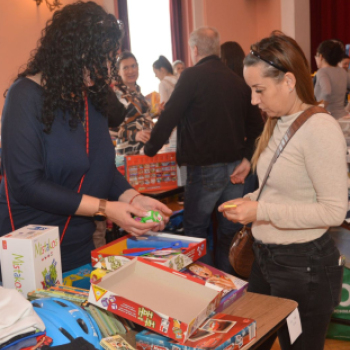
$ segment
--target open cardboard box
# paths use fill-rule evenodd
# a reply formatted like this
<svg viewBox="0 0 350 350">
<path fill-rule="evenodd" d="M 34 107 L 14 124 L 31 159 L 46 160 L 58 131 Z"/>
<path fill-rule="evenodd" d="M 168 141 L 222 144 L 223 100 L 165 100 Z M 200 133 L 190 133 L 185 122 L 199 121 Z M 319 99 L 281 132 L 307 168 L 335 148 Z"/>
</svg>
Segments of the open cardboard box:
<svg viewBox="0 0 350 350">
<path fill-rule="evenodd" d="M 99 307 L 110 311 L 161 334 L 183 343 L 217 307 L 221 299 L 221 293 L 206 287 L 194 281 L 192 277 L 163 266 L 141 258 L 135 258 L 117 270 L 106 275 L 96 284 L 91 285 L 89 296 L 89 302 Z"/>
<path fill-rule="evenodd" d="M 96 268 L 101 268 L 114 271 L 115 270 L 126 263 L 132 257 L 127 257 L 123 255 L 123 250 L 134 247 L 137 242 L 139 247 L 149 247 L 147 240 L 158 239 L 168 241 L 169 243 L 174 242 L 181 241 L 185 247 L 180 254 L 152 257 L 143 256 L 141 257 L 168 267 L 175 270 L 179 271 L 206 254 L 206 240 L 207 239 L 175 235 L 166 233 L 157 233 L 155 232 L 150 235 L 144 235 L 138 238 L 140 240 L 135 243 L 136 238 L 130 235 L 127 235 L 116 240 L 106 245 L 96 249 L 91 252 L 92 262 L 92 266 Z M 129 242 L 133 243 L 132 247 L 128 246 Z"/>
</svg>

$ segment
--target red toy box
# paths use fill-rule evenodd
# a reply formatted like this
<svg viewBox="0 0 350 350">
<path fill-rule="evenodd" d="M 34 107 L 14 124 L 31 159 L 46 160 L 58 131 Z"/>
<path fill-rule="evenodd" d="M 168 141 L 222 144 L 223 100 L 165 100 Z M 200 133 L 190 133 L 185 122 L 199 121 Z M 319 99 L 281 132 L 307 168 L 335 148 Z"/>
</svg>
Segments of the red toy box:
<svg viewBox="0 0 350 350">
<path fill-rule="evenodd" d="M 135 258 L 117 270 L 106 275 L 97 283 L 91 285 L 88 302 L 116 314 L 180 342 L 184 342 L 203 322 L 210 315 L 214 312 L 220 302 L 221 293 L 194 282 L 192 277 L 183 274 L 179 272 L 141 258 Z"/>
<path fill-rule="evenodd" d="M 158 334 L 144 330 L 136 335 L 136 344 L 137 350 L 192 350 L 196 349 L 213 350 L 236 350 L 241 348 L 250 342 L 256 337 L 256 321 L 248 318 L 244 318 L 223 314 L 218 314 L 203 323 L 189 338 L 184 344 L 180 344 L 172 340 Z"/>
<path fill-rule="evenodd" d="M 171 252 L 167 255 L 162 255 L 166 253 L 166 249 L 161 249 L 154 253 L 148 256 L 141 256 L 144 258 L 168 267 L 175 270 L 179 271 L 206 254 L 206 240 L 201 238 L 182 236 L 164 233 L 155 233 L 155 235 L 144 235 L 137 238 L 130 235 L 127 235 L 112 242 L 102 247 L 96 249 L 91 252 L 92 260 L 92 266 L 96 268 L 103 268 L 109 270 L 115 270 L 121 266 L 131 258 L 123 255 L 123 251 L 127 249 L 138 247 L 138 248 L 151 247 L 158 244 L 158 248 L 163 243 L 168 246 L 180 241 L 183 247 L 180 254 L 178 249 L 171 249 Z"/>
<path fill-rule="evenodd" d="M 125 157 L 126 179 L 137 191 L 144 192 L 149 192 L 169 190 L 173 189 L 177 187 L 177 174 L 176 155 L 174 151 L 169 153 L 157 154 L 156 156 L 150 157 L 143 155 L 133 155 Z"/>
</svg>

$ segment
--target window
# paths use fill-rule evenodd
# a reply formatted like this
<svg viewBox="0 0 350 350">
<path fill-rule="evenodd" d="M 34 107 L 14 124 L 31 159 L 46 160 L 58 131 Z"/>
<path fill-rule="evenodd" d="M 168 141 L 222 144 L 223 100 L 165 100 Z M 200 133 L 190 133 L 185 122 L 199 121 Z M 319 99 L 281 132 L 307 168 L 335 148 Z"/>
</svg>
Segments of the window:
<svg viewBox="0 0 350 350">
<path fill-rule="evenodd" d="M 171 33 L 169 0 L 128 0 L 128 10 L 129 28 L 131 51 L 135 56 L 139 64 L 139 77 L 137 82 L 144 96 L 153 91 L 158 91 L 159 80 L 154 75 L 152 64 L 158 59 L 159 55 L 163 55 L 172 63 L 172 54 Z"/>
</svg>

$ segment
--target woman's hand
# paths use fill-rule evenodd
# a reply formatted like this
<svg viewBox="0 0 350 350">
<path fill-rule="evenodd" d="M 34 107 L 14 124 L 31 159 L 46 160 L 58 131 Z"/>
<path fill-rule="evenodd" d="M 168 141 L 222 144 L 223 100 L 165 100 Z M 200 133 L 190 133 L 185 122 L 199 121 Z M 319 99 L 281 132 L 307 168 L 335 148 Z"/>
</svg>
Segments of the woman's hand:
<svg viewBox="0 0 350 350">
<path fill-rule="evenodd" d="M 151 131 L 149 130 L 140 130 L 142 131 L 138 131 L 135 136 L 135 141 L 139 141 L 140 142 L 145 143 L 150 140 Z"/>
<path fill-rule="evenodd" d="M 238 222 L 245 225 L 254 221 L 256 221 L 257 214 L 258 202 L 256 201 L 252 201 L 248 198 L 240 198 L 227 202 L 226 202 L 219 206 L 218 211 L 223 213 L 224 216 L 229 220 L 235 223 Z M 225 208 L 225 206 L 232 206 L 229 208 Z"/>
<path fill-rule="evenodd" d="M 139 217 L 143 217 L 147 215 L 147 211 L 136 207 L 136 206 L 126 203 L 118 201 L 113 202 L 107 202 L 106 210 L 106 214 L 109 219 L 114 223 L 123 229 L 127 232 L 134 236 L 138 236 L 144 234 L 150 230 L 154 230 L 159 227 L 159 223 L 142 223 L 133 219 L 132 215 Z"/>
<path fill-rule="evenodd" d="M 153 223 L 153 225 L 156 225 L 151 229 L 154 231 L 161 231 L 164 229 L 165 225 L 169 220 L 169 216 L 171 216 L 172 212 L 166 205 L 150 197 L 142 195 L 136 196 L 132 203 L 133 206 L 138 209 L 146 212 L 151 210 L 158 211 L 160 212 L 164 220 L 159 223 Z"/>
</svg>

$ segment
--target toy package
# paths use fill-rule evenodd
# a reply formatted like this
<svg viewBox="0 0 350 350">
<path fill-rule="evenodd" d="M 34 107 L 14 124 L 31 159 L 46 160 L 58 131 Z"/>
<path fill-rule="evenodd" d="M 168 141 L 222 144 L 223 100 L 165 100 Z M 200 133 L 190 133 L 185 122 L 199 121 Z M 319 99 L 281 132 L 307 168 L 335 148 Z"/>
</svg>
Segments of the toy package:
<svg viewBox="0 0 350 350">
<path fill-rule="evenodd" d="M 100 344 L 104 349 L 109 350 L 135 350 L 124 338 L 119 335 L 103 338 L 100 342 Z"/>
<path fill-rule="evenodd" d="M 216 316 L 204 321 L 196 331 L 188 338 L 186 342 L 182 344 L 158 334 L 145 330 L 136 335 L 136 344 L 137 350 L 190 350 L 194 349 L 217 350 L 235 350 L 241 348 L 253 340 L 256 336 L 256 320 L 223 314 L 217 314 Z"/>
<path fill-rule="evenodd" d="M 62 270 L 58 227 L 52 226 L 27 225 L 0 238 L 0 255 L 3 287 L 16 290 L 26 297 L 28 292 L 38 288 L 46 289 L 58 283 L 62 283 Z"/>
<path fill-rule="evenodd" d="M 201 238 L 182 236 L 165 233 L 152 233 L 143 236 L 135 237 L 128 235 L 120 238 L 102 247 L 96 249 L 91 252 L 92 260 L 92 264 L 94 268 L 99 268 L 111 271 L 115 271 L 135 257 L 141 256 L 152 261 L 179 271 L 206 254 L 206 240 Z"/>
<path fill-rule="evenodd" d="M 177 173 L 176 156 L 175 152 L 168 152 L 166 153 L 158 154 L 153 157 L 149 157 L 145 155 L 129 155 L 125 157 L 125 168 L 126 170 L 125 175 L 128 182 L 139 192 L 149 192 L 170 190 L 177 188 Z"/>
<path fill-rule="evenodd" d="M 37 289 L 33 291 L 29 292 L 27 296 L 28 300 L 31 300 L 43 298 L 49 298 L 53 297 L 60 298 L 71 301 L 72 302 L 79 306 L 83 303 L 88 299 L 89 291 L 78 287 L 57 284 L 53 286 L 46 289 Z"/>
<path fill-rule="evenodd" d="M 248 282 L 245 281 L 237 277 L 228 274 L 222 271 L 198 261 L 198 262 L 193 263 L 186 267 L 181 272 L 187 275 L 194 277 L 198 280 L 198 283 L 201 283 L 210 288 L 223 292 L 223 296 L 221 302 L 219 306 L 216 310 L 216 312 L 221 312 L 244 294 L 248 286 Z"/>
<path fill-rule="evenodd" d="M 90 287 L 90 275 L 92 270 L 92 266 L 91 264 L 87 264 L 77 268 L 63 273 L 63 282 L 65 285 L 78 287 L 83 288 L 88 290 Z"/>
</svg>

